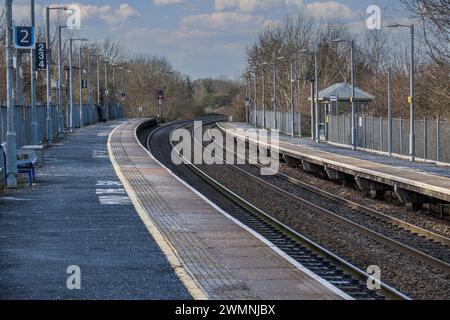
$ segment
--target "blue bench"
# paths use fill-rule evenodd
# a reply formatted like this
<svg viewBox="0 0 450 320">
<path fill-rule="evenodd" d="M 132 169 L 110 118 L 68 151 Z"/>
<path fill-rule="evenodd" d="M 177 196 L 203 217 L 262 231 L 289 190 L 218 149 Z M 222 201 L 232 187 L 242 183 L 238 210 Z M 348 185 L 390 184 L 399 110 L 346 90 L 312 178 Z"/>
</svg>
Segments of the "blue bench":
<svg viewBox="0 0 450 320">
<path fill-rule="evenodd" d="M 36 173 L 36 167 L 38 159 L 36 153 L 29 151 L 19 150 L 17 153 L 17 170 L 18 174 L 23 173 L 28 174 L 29 182 L 31 186 L 35 179 Z M 7 185 L 7 161 L 6 157 L 7 151 L 5 142 L 4 144 L 0 144 L 0 148 L 2 152 L 3 158 L 4 177 L 5 181 L 5 185 Z"/>
</svg>

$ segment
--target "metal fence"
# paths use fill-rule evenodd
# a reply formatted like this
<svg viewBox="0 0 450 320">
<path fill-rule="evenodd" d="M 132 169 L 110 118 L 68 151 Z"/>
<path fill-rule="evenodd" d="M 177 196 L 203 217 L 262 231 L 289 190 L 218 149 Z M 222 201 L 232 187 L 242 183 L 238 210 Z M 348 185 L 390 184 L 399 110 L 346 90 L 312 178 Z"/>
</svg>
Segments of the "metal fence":
<svg viewBox="0 0 450 320">
<path fill-rule="evenodd" d="M 389 153 L 389 150 L 393 155 L 409 156 L 409 119 L 392 119 L 392 140 L 391 151 L 389 149 L 388 120 L 384 118 L 366 117 L 358 117 L 357 122 L 357 146 L 360 148 Z M 414 124 L 416 144 L 416 157 L 422 159 L 450 163 L 450 121 L 436 120 L 416 120 Z M 342 115 L 338 116 L 329 116 L 328 141 L 340 144 L 351 145 L 351 115 Z"/>
<path fill-rule="evenodd" d="M 416 154 L 417 158 L 426 160 L 450 163 L 450 121 L 436 120 L 415 120 Z M 360 148 L 380 152 L 389 153 L 388 120 L 384 118 L 364 117 L 358 117 L 357 122 L 357 146 Z M 320 128 L 321 138 L 330 142 L 350 146 L 351 144 L 351 115 L 334 115 L 328 117 L 328 125 L 320 124 Z M 392 119 L 392 135 L 391 154 L 399 156 L 409 156 L 409 119 Z M 310 115 L 295 113 L 294 122 L 294 135 L 299 136 L 306 137 L 311 137 L 311 119 Z M 274 113 L 271 111 L 263 111 L 259 108 L 256 113 L 252 110 L 249 116 L 249 120 L 251 124 L 263 127 L 265 113 L 265 128 L 274 129 Z M 278 111 L 277 114 L 277 127 L 282 133 L 291 134 L 292 130 L 291 112 Z"/>
<path fill-rule="evenodd" d="M 258 109 L 256 113 L 252 110 L 249 117 L 251 124 L 255 125 L 256 122 L 258 127 L 264 127 L 264 122 L 266 128 L 272 129 L 275 127 L 275 123 L 274 112 L 268 111 L 263 112 L 262 110 Z M 310 124 L 311 118 L 309 115 L 301 114 L 296 112 L 294 115 L 294 136 L 311 136 Z M 287 134 L 291 134 L 292 130 L 292 122 L 291 113 L 285 112 L 277 112 L 277 126 L 280 132 Z"/>
<path fill-rule="evenodd" d="M 17 148 L 32 144 L 31 119 L 31 106 L 16 106 L 14 119 L 15 121 L 15 129 L 17 137 Z M 47 119 L 47 110 L 46 105 L 37 105 L 37 119 L 39 140 L 40 142 L 44 141 L 46 137 Z M 96 107 L 92 108 L 91 105 L 84 104 L 83 107 L 83 113 L 84 125 L 97 122 L 98 120 Z M 4 106 L 0 106 L 0 142 L 2 143 L 6 141 L 7 120 L 7 108 Z M 109 110 L 109 119 L 119 119 L 123 117 L 123 109 L 117 105 L 111 104 Z M 53 134 L 55 137 L 58 133 L 59 128 L 58 123 L 59 120 L 56 106 L 51 106 L 51 111 L 53 122 Z M 80 107 L 77 104 L 74 109 L 74 127 L 80 127 L 79 114 Z M 69 122 L 66 114 L 65 126 Z"/>
</svg>

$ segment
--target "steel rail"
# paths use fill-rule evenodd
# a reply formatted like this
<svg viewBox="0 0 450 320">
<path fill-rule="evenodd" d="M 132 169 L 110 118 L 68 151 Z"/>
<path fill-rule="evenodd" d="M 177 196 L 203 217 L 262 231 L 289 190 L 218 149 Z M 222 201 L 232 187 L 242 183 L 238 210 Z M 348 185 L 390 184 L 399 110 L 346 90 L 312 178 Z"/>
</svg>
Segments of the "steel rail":
<svg viewBox="0 0 450 320">
<path fill-rule="evenodd" d="M 206 182 L 213 187 L 229 197 L 278 229 L 295 240 L 311 249 L 320 256 L 322 256 L 333 262 L 339 268 L 349 273 L 361 281 L 365 281 L 372 276 L 342 258 L 331 252 L 317 243 L 306 237 L 274 218 L 269 214 L 258 208 L 226 187 L 203 171 L 191 162 L 179 152 L 180 157 L 189 164 L 188 166 L 194 170 L 196 174 L 202 178 Z M 411 300 L 407 296 L 383 282 L 379 281 L 381 288 L 381 293 L 386 297 L 390 299 Z M 147 146 L 150 151 L 150 140 L 157 131 L 166 127 L 167 125 L 154 129 L 149 135 L 147 141 Z M 191 126 L 191 124 L 187 124 L 184 121 L 171 131 L 170 136 L 178 128 Z M 171 141 L 169 136 L 169 140 L 172 148 L 174 148 L 173 142 Z M 211 124 L 217 121 L 212 121 L 205 124 Z M 203 144 L 201 144 L 203 149 Z"/>
<path fill-rule="evenodd" d="M 359 224 L 308 201 L 290 193 L 289 192 L 271 184 L 264 180 L 232 164 L 227 164 L 227 166 L 246 176 L 265 188 L 269 188 L 274 192 L 290 200 L 298 203 L 304 207 L 312 211 L 325 216 L 335 221 L 360 232 L 395 249 L 403 252 L 421 261 L 425 262 L 450 274 L 450 264 L 402 243 L 396 240 L 392 239 L 366 227 L 359 225 Z"/>
</svg>

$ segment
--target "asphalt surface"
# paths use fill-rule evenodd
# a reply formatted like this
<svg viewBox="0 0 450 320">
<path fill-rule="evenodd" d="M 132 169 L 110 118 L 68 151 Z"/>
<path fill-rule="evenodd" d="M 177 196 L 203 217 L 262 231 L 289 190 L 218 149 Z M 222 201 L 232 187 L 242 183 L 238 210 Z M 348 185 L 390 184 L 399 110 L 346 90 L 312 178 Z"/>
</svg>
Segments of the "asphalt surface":
<svg viewBox="0 0 450 320">
<path fill-rule="evenodd" d="M 0 299 L 191 299 L 190 295 L 176 275 L 164 255 L 149 234 L 124 191 L 108 157 L 107 142 L 109 133 L 118 122 L 112 122 L 82 129 L 57 140 L 53 146 L 45 150 L 45 165 L 38 171 L 36 184 L 32 187 L 27 186 L 24 178 L 22 188 L 14 190 L 0 189 Z M 73 273 L 66 273 L 70 266 L 79 266 L 81 289 L 68 289 L 67 282 L 72 285 L 77 283 Z"/>
</svg>

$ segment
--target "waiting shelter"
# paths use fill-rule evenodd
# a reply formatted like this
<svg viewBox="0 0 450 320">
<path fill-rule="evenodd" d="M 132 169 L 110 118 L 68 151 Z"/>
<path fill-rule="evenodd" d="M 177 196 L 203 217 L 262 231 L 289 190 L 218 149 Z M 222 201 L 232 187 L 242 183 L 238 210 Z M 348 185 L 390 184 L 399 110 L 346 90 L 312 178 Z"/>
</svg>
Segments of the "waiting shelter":
<svg viewBox="0 0 450 320">
<path fill-rule="evenodd" d="M 320 91 L 318 95 L 319 97 L 318 101 L 319 109 L 319 132 L 321 140 L 328 140 L 328 136 L 330 121 L 330 116 L 338 116 L 342 114 L 346 114 L 351 113 L 351 104 L 352 88 L 351 84 L 345 83 L 336 83 Z M 374 96 L 355 86 L 355 101 L 357 105 L 357 109 L 362 106 L 374 100 Z M 312 101 L 311 97 L 309 97 L 308 101 Z"/>
</svg>

